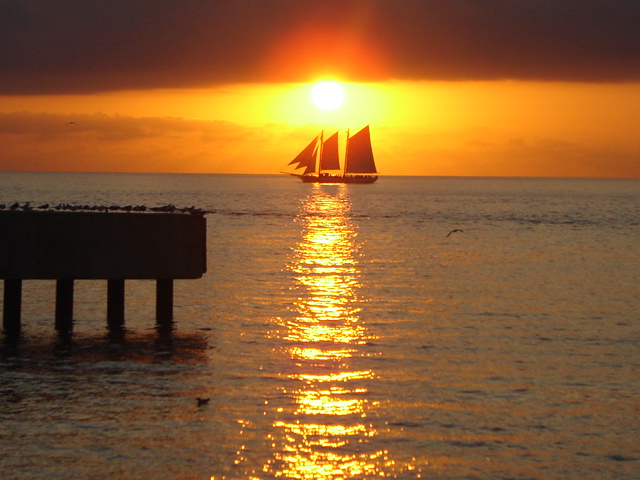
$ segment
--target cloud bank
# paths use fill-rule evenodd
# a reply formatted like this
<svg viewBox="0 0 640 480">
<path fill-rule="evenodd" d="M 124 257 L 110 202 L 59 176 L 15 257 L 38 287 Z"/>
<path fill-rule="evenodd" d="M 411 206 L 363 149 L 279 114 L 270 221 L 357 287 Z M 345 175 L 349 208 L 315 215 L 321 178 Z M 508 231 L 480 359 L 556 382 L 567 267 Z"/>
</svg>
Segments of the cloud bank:
<svg viewBox="0 0 640 480">
<path fill-rule="evenodd" d="M 636 0 L 451 0 L 320 0 L 162 0 L 0 0 L 0 94 L 86 93 L 112 90 L 204 86 L 232 83 L 309 81 L 319 76 L 334 75 L 351 81 L 418 80 L 484 80 L 507 79 L 556 81 L 617 82 L 640 81 L 640 3 Z"/>
<path fill-rule="evenodd" d="M 4 147 L 0 159 L 0 171 L 115 172 L 230 173 L 278 173 L 318 131 L 313 126 L 292 127 L 281 124 L 269 124 L 257 129 L 225 121 L 202 121 L 171 117 L 148 117 L 110 116 L 102 114 L 81 115 L 17 112 L 0 114 L 0 144 Z M 636 149 L 623 146 L 602 145 L 596 142 L 569 142 L 541 137 L 514 138 L 503 132 L 467 130 L 446 133 L 447 141 L 407 144 L 400 141 L 422 133 L 395 129 L 381 133 L 376 139 L 375 152 L 379 169 L 383 174 L 417 175 L 542 176 L 640 177 L 640 169 Z M 406 161 L 399 165 L 396 158 L 402 158 Z"/>
<path fill-rule="evenodd" d="M 0 171 L 113 172 L 230 173 L 277 173 L 297 151 L 298 147 L 309 140 L 317 129 L 306 127 L 290 127 L 280 124 L 267 124 L 258 129 L 227 121 L 203 121 L 172 117 L 135 117 L 119 115 L 91 114 L 63 114 L 20 112 L 0 113 L 0 143 L 3 147 L 0 157 Z"/>
</svg>

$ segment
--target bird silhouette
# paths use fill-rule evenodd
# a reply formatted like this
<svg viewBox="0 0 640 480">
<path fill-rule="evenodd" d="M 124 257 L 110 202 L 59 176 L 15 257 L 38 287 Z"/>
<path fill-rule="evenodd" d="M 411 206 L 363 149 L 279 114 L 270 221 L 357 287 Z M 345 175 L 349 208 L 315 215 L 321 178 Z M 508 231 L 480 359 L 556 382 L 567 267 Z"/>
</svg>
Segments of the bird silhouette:
<svg viewBox="0 0 640 480">
<path fill-rule="evenodd" d="M 451 231 L 450 231 L 446 236 L 445 238 L 449 237 L 452 233 L 459 232 L 464 233 L 464 231 L 459 229 L 455 229 Z"/>
<path fill-rule="evenodd" d="M 203 398 L 197 397 L 196 399 L 198 407 L 209 404 L 210 398 Z"/>
</svg>

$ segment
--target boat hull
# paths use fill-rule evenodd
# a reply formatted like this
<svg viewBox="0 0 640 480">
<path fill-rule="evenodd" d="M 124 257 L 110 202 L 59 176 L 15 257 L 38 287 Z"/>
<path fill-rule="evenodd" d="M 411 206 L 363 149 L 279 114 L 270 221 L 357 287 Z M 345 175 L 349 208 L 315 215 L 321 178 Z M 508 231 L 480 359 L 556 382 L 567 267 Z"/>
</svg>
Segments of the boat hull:
<svg viewBox="0 0 640 480">
<path fill-rule="evenodd" d="M 331 175 L 325 174 L 323 175 L 296 175 L 305 183 L 343 184 L 341 183 L 349 184 L 368 184 L 373 183 L 378 180 L 378 175 Z"/>
</svg>

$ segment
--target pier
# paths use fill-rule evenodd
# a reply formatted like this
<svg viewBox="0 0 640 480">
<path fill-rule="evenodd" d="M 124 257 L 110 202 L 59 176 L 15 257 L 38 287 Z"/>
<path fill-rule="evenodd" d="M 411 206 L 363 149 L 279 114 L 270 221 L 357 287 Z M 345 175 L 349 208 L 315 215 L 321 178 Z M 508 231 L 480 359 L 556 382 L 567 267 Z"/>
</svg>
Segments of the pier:
<svg viewBox="0 0 640 480">
<path fill-rule="evenodd" d="M 180 213 L 132 213 L 41 211 L 0 211 L 0 278 L 4 279 L 3 325 L 5 334 L 14 335 L 21 331 L 22 280 L 56 280 L 55 311 L 55 328 L 62 333 L 72 331 L 74 282 L 78 280 L 107 280 L 107 322 L 110 327 L 124 326 L 125 317 L 125 281 L 129 279 L 156 280 L 156 320 L 162 327 L 173 323 L 173 283 L 175 279 L 198 279 L 206 272 L 206 220 L 203 215 Z"/>
</svg>

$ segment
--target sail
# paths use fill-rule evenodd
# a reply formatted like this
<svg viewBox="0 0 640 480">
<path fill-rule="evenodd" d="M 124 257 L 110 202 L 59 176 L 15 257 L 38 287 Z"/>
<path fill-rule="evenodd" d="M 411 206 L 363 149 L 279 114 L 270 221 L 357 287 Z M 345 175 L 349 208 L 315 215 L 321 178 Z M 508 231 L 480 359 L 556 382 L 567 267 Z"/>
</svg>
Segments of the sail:
<svg viewBox="0 0 640 480">
<path fill-rule="evenodd" d="M 323 146 L 322 155 L 320 161 L 319 171 L 328 170 L 340 170 L 339 158 L 338 137 L 338 131 L 324 141 Z"/>
<path fill-rule="evenodd" d="M 358 173 L 374 174 L 377 172 L 373 155 L 370 137 L 369 127 L 368 125 L 348 139 L 347 152 L 347 157 L 345 161 L 345 174 Z"/>
<path fill-rule="evenodd" d="M 305 168 L 303 173 L 304 175 L 316 172 L 316 161 L 317 151 L 319 136 L 317 136 L 306 148 L 302 150 L 298 156 L 293 159 L 288 165 L 292 165 L 296 164 L 295 169 Z"/>
</svg>

